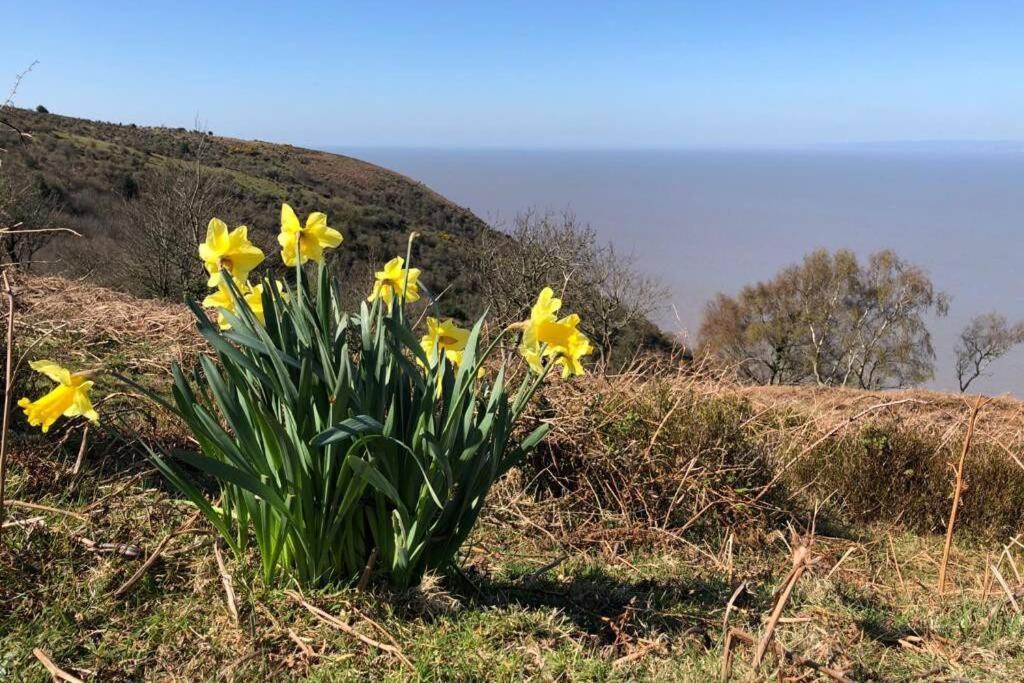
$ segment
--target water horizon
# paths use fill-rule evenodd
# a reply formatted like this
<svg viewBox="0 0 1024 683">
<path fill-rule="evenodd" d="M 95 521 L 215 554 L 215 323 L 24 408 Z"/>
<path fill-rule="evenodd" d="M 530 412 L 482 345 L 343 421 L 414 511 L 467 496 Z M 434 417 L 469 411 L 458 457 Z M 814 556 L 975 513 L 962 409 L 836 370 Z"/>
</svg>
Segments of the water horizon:
<svg viewBox="0 0 1024 683">
<path fill-rule="evenodd" d="M 421 182 L 500 229 L 522 211 L 568 210 L 621 250 L 634 254 L 641 269 L 664 280 L 673 299 L 656 320 L 668 331 L 681 331 L 690 341 L 695 338 L 704 304 L 719 292 L 734 294 L 743 286 L 769 277 L 815 248 L 850 248 L 861 257 L 887 247 L 929 271 L 936 286 L 953 296 L 949 316 L 929 321 L 936 353 L 936 377 L 927 387 L 955 391 L 952 349 L 959 331 L 972 316 L 994 310 L 1013 320 L 1024 320 L 1024 298 L 1016 281 L 1016 257 L 1024 248 L 1024 204 L 1017 185 L 1024 174 L 1024 144 L 1013 141 L 896 141 L 823 147 L 619 149 L 508 149 L 393 147 L 321 147 L 326 151 L 349 155 L 393 170 Z M 1024 394 L 1024 349 L 1018 348 L 994 364 L 989 375 L 976 380 L 971 392 Z"/>
</svg>

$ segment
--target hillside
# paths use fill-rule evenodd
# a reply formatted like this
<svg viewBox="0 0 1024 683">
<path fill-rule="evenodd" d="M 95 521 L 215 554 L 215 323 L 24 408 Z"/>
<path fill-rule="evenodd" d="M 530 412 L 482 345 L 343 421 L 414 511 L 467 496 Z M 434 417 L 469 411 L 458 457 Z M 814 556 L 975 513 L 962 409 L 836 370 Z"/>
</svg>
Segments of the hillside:
<svg viewBox="0 0 1024 683">
<path fill-rule="evenodd" d="M 139 446 L 190 447 L 182 426 L 105 376 L 96 378 L 104 422 L 84 437 L 80 420 L 63 421 L 44 438 L 15 416 L 11 453 L 7 545 L 0 554 L 0 676 L 45 680 L 34 647 L 83 680 L 539 680 L 713 680 L 727 659 L 727 629 L 763 632 L 800 547 L 811 553 L 775 627 L 785 665 L 773 660 L 751 675 L 752 648 L 739 644 L 731 651 L 734 680 L 1020 680 L 1024 672 L 1020 522 L 1024 490 L 1020 401 L 1004 397 L 984 406 L 964 468 L 967 483 L 958 517 L 945 593 L 935 590 L 952 480 L 950 466 L 961 454 L 970 406 L 958 396 L 923 391 L 889 392 L 795 387 L 750 388 L 680 373 L 627 372 L 553 383 L 536 407 L 555 428 L 534 456 L 498 484 L 456 570 L 399 596 L 372 583 L 367 589 L 328 588 L 299 594 L 263 583 L 255 555 L 216 557 L 208 525 L 190 526 L 192 512 L 157 474 Z M 18 276 L 15 343 L 34 358 L 51 357 L 73 365 L 119 371 L 164 392 L 171 360 L 190 365 L 205 348 L 183 305 L 140 301 L 121 293 L 56 277 Z M 17 376 L 17 397 L 40 388 L 29 372 Z"/>
<path fill-rule="evenodd" d="M 315 210 L 327 212 L 332 225 L 343 231 L 346 246 L 334 256 L 359 273 L 405 250 L 406 237 L 413 229 L 422 234 L 415 254 L 418 265 L 432 269 L 432 281 L 450 285 L 452 294 L 442 305 L 457 301 L 464 306 L 472 306 L 470 276 L 461 265 L 463 248 L 488 228 L 479 218 L 417 182 L 396 173 L 353 158 L 284 145 L 234 139 L 177 128 L 150 127 L 93 121 L 20 109 L 8 109 L 4 117 L 33 138 L 28 144 L 16 144 L 12 131 L 0 128 L 0 146 L 8 150 L 3 159 L 4 177 L 15 182 L 30 180 L 39 192 L 62 209 L 59 224 L 83 234 L 83 239 L 61 236 L 34 258 L 36 270 L 82 276 L 98 283 L 140 293 L 138 283 L 116 263 L 136 257 L 122 246 L 137 230 L 140 212 L 131 210 L 173 180 L 200 171 L 209 180 L 212 194 L 205 203 L 217 208 L 218 215 L 232 225 L 247 224 L 254 240 L 269 252 L 275 251 L 280 204 L 287 200 L 302 215 Z"/>
</svg>

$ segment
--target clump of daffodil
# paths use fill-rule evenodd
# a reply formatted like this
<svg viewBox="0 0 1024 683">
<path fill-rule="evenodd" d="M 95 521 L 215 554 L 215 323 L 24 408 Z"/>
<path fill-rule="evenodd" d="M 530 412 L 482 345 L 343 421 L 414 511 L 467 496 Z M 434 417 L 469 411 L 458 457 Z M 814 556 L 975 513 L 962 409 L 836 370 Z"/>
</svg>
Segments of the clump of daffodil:
<svg viewBox="0 0 1024 683">
<path fill-rule="evenodd" d="M 395 588 L 404 591 L 429 572 L 441 571 L 456 561 L 494 482 L 538 445 L 551 428 L 545 421 L 526 435 L 516 428 L 548 373 L 560 365 L 563 377 L 584 373 L 582 359 L 593 351 L 576 315 L 559 316 L 562 303 L 548 287 L 541 291 L 526 321 L 505 328 L 482 347 L 486 326 L 482 316 L 469 331 L 437 313 L 426 319 L 426 334 L 420 337 L 403 306 L 420 299 L 420 269 L 410 267 L 413 233 L 404 258 L 396 256 L 378 271 L 368 301 L 355 316 L 343 311 L 341 290 L 324 263 L 324 250 L 340 245 L 343 236 L 328 226 L 325 213 L 312 213 L 302 225 L 289 205 L 282 205 L 280 242 L 284 264 L 295 268 L 285 297 L 281 282 L 248 283 L 248 275 L 264 256 L 247 241 L 245 227 L 229 232 L 223 222 L 213 221 L 200 252 L 214 289 L 202 304 L 217 311 L 216 325 L 199 306 L 191 305 L 210 350 L 195 373 L 174 372 L 173 403 L 122 377 L 126 383 L 172 411 L 189 427 L 198 447 L 165 454 L 149 451 L 154 464 L 207 518 L 232 549 L 242 557 L 252 542 L 261 556 L 264 581 L 322 587 L 361 580 L 373 566 Z M 63 414 L 98 418 L 88 398 L 91 380 L 43 360 L 32 365 L 60 385 L 37 402 L 19 401 L 31 423 L 46 429 Z M 515 390 L 502 362 L 493 382 L 480 381 L 486 363 L 512 331 L 522 332 L 519 349 L 537 376 L 514 374 Z M 219 503 L 214 506 L 188 473 L 195 468 L 219 483 Z M 300 270 L 308 260 L 321 264 L 315 281 Z"/>
<path fill-rule="evenodd" d="M 418 268 L 404 268 L 404 259 L 400 257 L 395 257 L 385 264 L 383 270 L 375 272 L 375 284 L 368 299 L 369 303 L 381 298 L 389 308 L 395 297 L 410 302 L 415 302 L 420 298 L 418 280 L 422 270 Z"/>
<path fill-rule="evenodd" d="M 93 385 L 93 381 L 89 379 L 89 373 L 74 373 L 52 361 L 46 360 L 39 360 L 29 363 L 32 369 L 46 376 L 57 383 L 56 387 L 36 401 L 25 398 L 19 399 L 18 404 L 23 410 L 30 425 L 41 427 L 42 432 L 46 433 L 55 421 L 62 416 L 68 417 L 83 416 L 94 422 L 98 422 L 99 417 L 93 406 L 89 397 L 89 392 Z"/>
<path fill-rule="evenodd" d="M 208 286 L 215 287 L 221 284 L 222 271 L 227 271 L 237 280 L 244 281 L 250 272 L 264 260 L 264 253 L 247 239 L 247 226 L 240 226 L 229 232 L 227 225 L 220 219 L 214 218 L 209 221 L 206 241 L 199 245 L 199 254 L 209 275 Z"/>
<path fill-rule="evenodd" d="M 281 231 L 277 239 L 282 248 L 282 259 L 287 266 L 295 266 L 297 257 L 300 265 L 310 260 L 319 263 L 323 261 L 324 249 L 338 247 L 343 240 L 342 233 L 328 226 L 326 213 L 314 212 L 307 217 L 304 227 L 300 222 L 292 207 L 286 203 L 281 208 Z"/>
<path fill-rule="evenodd" d="M 442 322 L 433 317 L 426 317 L 427 334 L 422 337 L 420 345 L 427 357 L 432 359 L 436 348 L 437 352 L 443 354 L 446 359 L 457 367 L 461 364 L 464 351 L 470 334 L 469 330 L 460 327 L 450 318 Z"/>
<path fill-rule="evenodd" d="M 561 300 L 555 297 L 551 288 L 547 287 L 540 292 L 537 302 L 532 306 L 530 318 L 522 324 L 523 334 L 519 351 L 534 372 L 541 373 L 544 369 L 543 358 L 551 358 L 556 365 L 562 365 L 562 378 L 586 373 L 582 365 L 582 358 L 592 353 L 593 349 L 588 339 L 578 328 L 581 319 L 575 314 L 558 319 L 557 314 L 562 304 Z"/>
</svg>

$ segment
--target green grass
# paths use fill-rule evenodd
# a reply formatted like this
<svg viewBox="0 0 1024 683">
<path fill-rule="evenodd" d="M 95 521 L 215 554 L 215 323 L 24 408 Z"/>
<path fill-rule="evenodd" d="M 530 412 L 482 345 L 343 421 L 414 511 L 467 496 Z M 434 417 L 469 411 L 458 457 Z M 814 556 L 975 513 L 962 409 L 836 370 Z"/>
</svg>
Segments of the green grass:
<svg viewBox="0 0 1024 683">
<path fill-rule="evenodd" d="M 716 676 L 721 658 L 722 617 L 729 597 L 742 580 L 749 583 L 730 619 L 731 625 L 757 632 L 788 563 L 788 552 L 779 539 L 753 537 L 735 546 L 730 568 L 707 559 L 720 549 L 684 545 L 636 547 L 612 555 L 595 546 L 575 548 L 528 531 L 530 525 L 488 515 L 462 560 L 460 572 L 432 579 L 420 590 L 398 595 L 381 588 L 311 591 L 305 598 L 376 641 L 395 640 L 412 666 L 315 619 L 285 590 L 262 585 L 255 557 L 225 557 L 241 612 L 238 626 L 229 618 L 207 528 L 174 539 L 165 556 L 126 598 L 111 595 L 135 570 L 141 560 L 90 552 L 77 538 L 137 544 L 148 551 L 190 514 L 188 507 L 174 500 L 151 473 L 89 512 L 88 520 L 15 508 L 10 516 L 18 520 L 42 514 L 45 526 L 8 529 L 0 569 L 0 679 L 42 681 L 48 677 L 30 653 L 39 646 L 59 665 L 88 680 L 123 681 L 157 678 L 320 681 L 383 680 L 703 680 Z M 967 545 L 956 548 L 950 592 L 940 600 L 933 592 L 939 538 L 896 533 L 891 544 L 901 561 L 899 575 L 892 563 L 888 531 L 873 527 L 859 529 L 859 540 L 819 538 L 814 549 L 821 560 L 799 584 L 783 615 L 808 619 L 780 625 L 779 638 L 790 650 L 865 678 L 903 681 L 927 673 L 991 680 L 1017 680 L 1024 672 L 1024 620 L 1006 608 L 989 615 L 1001 599 L 997 586 L 985 597 L 976 588 L 985 554 Z M 54 458 L 26 459 L 19 449 L 12 472 L 12 496 L 78 512 L 147 468 L 145 460 L 123 460 L 74 478 L 65 473 L 73 456 L 72 448 Z M 744 680 L 750 650 L 742 645 L 736 650 L 736 680 Z M 316 654 L 305 655 L 289 634 L 301 637 Z M 829 578 L 832 567 L 850 547 L 857 548 Z M 562 561 L 538 575 L 537 570 L 563 557 Z M 771 660 L 763 671 L 766 678 L 775 672 Z"/>
</svg>

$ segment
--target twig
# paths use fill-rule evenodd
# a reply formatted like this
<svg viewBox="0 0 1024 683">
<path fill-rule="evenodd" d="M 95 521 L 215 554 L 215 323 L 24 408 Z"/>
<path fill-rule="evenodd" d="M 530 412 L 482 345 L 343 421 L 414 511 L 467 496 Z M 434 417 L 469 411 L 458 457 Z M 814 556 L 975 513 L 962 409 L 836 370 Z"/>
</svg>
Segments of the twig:
<svg viewBox="0 0 1024 683">
<path fill-rule="evenodd" d="M 45 652 L 38 648 L 34 648 L 32 652 L 35 657 L 48 671 L 54 680 L 61 680 L 67 683 L 83 683 L 83 681 L 60 668 L 51 660 Z"/>
<path fill-rule="evenodd" d="M 1001 574 L 996 566 L 993 564 L 989 566 L 996 579 L 1008 597 L 1008 601 L 1017 613 L 1021 615 L 1021 609 L 1012 591 Z"/>
<path fill-rule="evenodd" d="M 6 271 L 2 275 L 8 307 L 7 326 L 7 336 L 5 356 L 5 379 L 3 405 L 2 424 L 0 434 L 0 549 L 4 548 L 2 533 L 4 526 L 7 447 L 12 386 L 12 369 L 14 326 L 14 295 Z"/>
<path fill-rule="evenodd" d="M 753 661 L 754 671 L 758 670 L 774 633 L 778 621 L 796 583 L 809 565 L 809 548 L 805 545 L 799 545 L 794 552 L 792 560 L 793 565 L 786 579 L 781 593 L 770 616 L 764 631 L 756 646 Z"/>
<path fill-rule="evenodd" d="M 946 574 L 956 518 L 963 486 L 963 471 L 966 457 L 969 451 L 974 432 L 978 413 L 988 400 L 984 400 L 979 396 L 976 400 L 969 417 L 967 431 L 955 473 L 953 498 L 948 522 L 940 566 L 937 589 L 940 594 L 944 592 L 946 580 Z"/>
<path fill-rule="evenodd" d="M 236 597 L 233 589 L 231 576 L 227 570 L 221 553 L 219 549 L 219 545 L 215 540 L 213 547 L 215 557 L 220 575 L 221 581 L 225 591 L 228 611 L 234 623 L 238 626 L 239 618 L 236 602 Z"/>
<path fill-rule="evenodd" d="M 563 563 L 569 558 L 569 554 L 563 554 L 563 555 L 526 574 L 524 578 L 531 580 L 535 580 Z"/>
<path fill-rule="evenodd" d="M 82 439 L 77 457 L 72 469 L 72 474 L 76 475 L 79 474 L 82 466 L 87 448 L 89 428 L 89 424 L 86 424 L 82 432 Z"/>
<path fill-rule="evenodd" d="M 2 525 L 3 528 L 14 527 L 29 526 L 42 525 L 44 518 L 42 517 L 31 517 L 26 519 L 5 521 Z"/>
<path fill-rule="evenodd" d="M 723 619 L 723 630 L 727 635 L 728 631 L 728 621 L 732 610 L 738 597 L 746 588 L 747 582 L 743 581 L 734 591 L 727 603 Z"/>
<path fill-rule="evenodd" d="M 289 637 L 298 647 L 305 656 L 310 657 L 318 656 L 317 654 L 310 645 L 303 640 L 293 629 L 290 628 L 286 630 Z"/>
<path fill-rule="evenodd" d="M 6 228 L 0 228 L 0 235 L 17 234 L 52 233 L 53 232 L 65 232 L 81 238 L 82 234 L 70 228 L 58 227 L 56 228 L 44 228 L 28 229 Z"/>
<path fill-rule="evenodd" d="M 901 588 L 905 591 L 906 587 L 892 538 L 891 534 L 887 534 L 889 548 L 891 552 L 893 561 Z"/>
<path fill-rule="evenodd" d="M 837 571 L 840 566 L 853 552 L 858 546 L 850 546 L 844 553 L 836 563 L 830 570 L 826 575 L 825 578 L 828 579 Z"/>
<path fill-rule="evenodd" d="M 111 543 L 107 542 L 99 543 L 83 536 L 72 536 L 75 540 L 87 548 L 91 551 L 99 553 L 113 553 L 134 559 L 143 556 L 143 550 L 135 545 L 120 543 Z"/>
<path fill-rule="evenodd" d="M 198 511 L 177 529 L 165 536 L 156 547 L 147 559 L 132 576 L 113 593 L 113 597 L 120 597 L 131 591 L 135 585 L 139 582 L 150 568 L 157 562 L 168 543 L 176 536 L 190 529 L 194 523 L 198 520 L 202 513 Z"/>
<path fill-rule="evenodd" d="M 85 515 L 77 512 L 46 506 L 41 504 L 17 500 L 11 500 L 7 502 L 9 506 L 47 512 L 69 516 L 84 522 L 90 521 Z"/>
<path fill-rule="evenodd" d="M 39 60 L 35 60 L 29 64 L 30 65 L 17 75 L 13 84 L 5 100 L 0 105 L 0 110 L 4 109 L 13 104 L 13 100 L 24 78 L 39 64 Z"/>
<path fill-rule="evenodd" d="M 411 669 L 415 668 L 412 664 L 404 655 L 399 647 L 380 642 L 362 634 L 343 621 L 306 601 L 300 594 L 293 591 L 288 591 L 289 595 L 310 612 L 317 619 L 355 638 L 366 645 L 388 653 L 394 656 Z"/>
<path fill-rule="evenodd" d="M 14 83 L 6 99 L 0 105 L 0 113 L 14 102 L 13 100 L 22 81 L 28 73 L 30 73 L 39 62 L 35 60 L 23 71 L 16 76 Z M 14 131 L 17 135 L 19 141 L 24 145 L 26 139 L 31 139 L 32 136 L 22 131 L 16 126 L 4 118 L 0 118 L 0 124 Z"/>
</svg>

